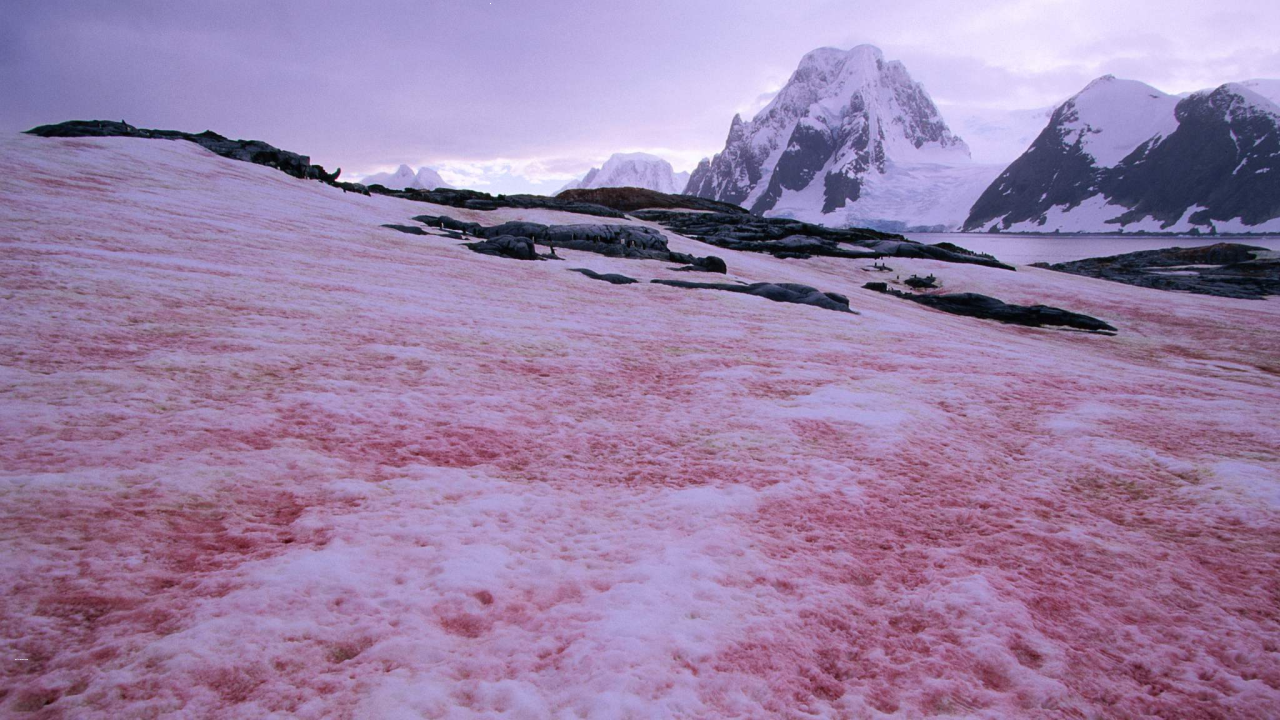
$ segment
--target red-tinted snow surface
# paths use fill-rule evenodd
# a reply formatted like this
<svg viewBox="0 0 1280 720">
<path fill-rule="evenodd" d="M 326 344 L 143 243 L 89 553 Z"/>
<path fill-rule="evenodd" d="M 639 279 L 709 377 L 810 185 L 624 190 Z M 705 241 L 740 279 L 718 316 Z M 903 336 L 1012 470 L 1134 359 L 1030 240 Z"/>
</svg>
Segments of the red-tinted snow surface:
<svg viewBox="0 0 1280 720">
<path fill-rule="evenodd" d="M 848 295 L 858 316 L 729 293 L 593 281 L 566 268 L 690 279 L 662 264 L 561 251 L 569 262 L 521 262 L 478 255 L 443 237 L 415 237 L 378 227 L 430 211 L 480 221 L 594 221 L 552 212 L 471 212 L 354 194 L 210 155 L 191 143 L 125 139 L 50 140 L 23 136 L 0 139 L 0 470 L 1 715 L 58 718 L 633 718 L 678 717 L 1269 718 L 1280 714 L 1280 299 L 1243 301 L 1174 294 L 1024 268 L 1016 272 L 891 258 L 896 275 L 935 273 L 947 287 L 1093 314 L 1119 327 L 1118 337 L 1009 326 L 941 313 L 861 289 L 870 260 L 790 260 L 721 251 L 673 235 L 673 249 L 725 256 L 734 279 L 801 282 Z"/>
</svg>

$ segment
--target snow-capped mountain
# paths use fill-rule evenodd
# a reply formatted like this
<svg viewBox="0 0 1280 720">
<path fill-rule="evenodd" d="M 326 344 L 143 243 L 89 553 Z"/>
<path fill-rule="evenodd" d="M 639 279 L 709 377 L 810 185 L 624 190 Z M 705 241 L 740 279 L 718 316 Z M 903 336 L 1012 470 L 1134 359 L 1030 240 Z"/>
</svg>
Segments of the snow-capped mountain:
<svg viewBox="0 0 1280 720">
<path fill-rule="evenodd" d="M 560 190 L 577 189 L 590 189 L 608 187 L 637 187 L 670 194 L 682 194 L 689 179 L 689 172 L 676 173 L 666 160 L 651 154 L 639 153 L 614 153 L 600 168 L 593 168 L 582 178 L 566 185 Z"/>
<path fill-rule="evenodd" d="M 964 227 L 968 230 L 1095 232 L 1138 231 L 1186 232 L 1192 229 L 1238 232 L 1280 230 L 1280 107 L 1243 83 L 1233 83 L 1178 98 L 1136 81 L 1104 76 L 1057 108 L 1045 129 L 1026 152 L 1012 163 L 977 200 Z M 1255 88 L 1274 91 L 1267 81 L 1250 81 Z"/>
<path fill-rule="evenodd" d="M 403 164 L 393 173 L 378 173 L 365 177 L 361 182 L 366 185 L 378 184 L 391 189 L 401 189 L 414 188 L 426 190 L 441 188 L 451 188 L 452 186 L 445 182 L 436 171 L 426 167 L 420 167 L 416 173 L 407 165 Z"/>
<path fill-rule="evenodd" d="M 1000 166 L 975 166 L 966 143 L 952 133 L 923 86 L 914 82 L 901 62 L 885 60 L 880 49 L 865 44 L 846 51 L 827 47 L 808 53 L 783 89 L 750 122 L 734 116 L 723 152 L 698 164 L 685 193 L 740 204 L 756 212 L 836 225 L 859 224 L 895 229 L 911 226 L 957 226 L 964 219 L 973 200 L 1000 170 Z"/>
</svg>

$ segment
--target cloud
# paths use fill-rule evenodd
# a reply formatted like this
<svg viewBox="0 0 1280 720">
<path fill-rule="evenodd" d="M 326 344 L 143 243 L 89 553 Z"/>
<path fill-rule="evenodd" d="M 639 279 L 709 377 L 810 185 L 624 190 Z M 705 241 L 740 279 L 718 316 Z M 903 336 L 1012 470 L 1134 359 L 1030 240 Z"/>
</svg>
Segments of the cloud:
<svg viewBox="0 0 1280 720">
<path fill-rule="evenodd" d="M 1253 77 L 1280 77 L 1274 29 L 1280 26 L 1280 3 L 1251 0 L 1128 0 L 908 0 L 892 3 L 839 0 L 724 0 L 617 3 L 571 0 L 549 3 L 392 0 L 361 8 L 326 0 L 282 0 L 268 4 L 225 0 L 213 12 L 201 5 L 130 0 L 108 3 L 63 1 L 11 4 L 0 32 L 0 86 L 6 88 L 0 127 L 11 131 L 72 118 L 125 118 L 137 124 L 260 138 L 352 172 L 391 166 L 417 158 L 489 189 L 544 187 L 573 177 L 617 151 L 654 149 L 680 170 L 721 149 L 732 114 L 753 115 L 785 82 L 804 53 L 816 47 L 874 43 L 903 63 L 948 110 L 1040 108 L 1071 96 L 1097 75 L 1113 72 L 1177 92 Z"/>
</svg>

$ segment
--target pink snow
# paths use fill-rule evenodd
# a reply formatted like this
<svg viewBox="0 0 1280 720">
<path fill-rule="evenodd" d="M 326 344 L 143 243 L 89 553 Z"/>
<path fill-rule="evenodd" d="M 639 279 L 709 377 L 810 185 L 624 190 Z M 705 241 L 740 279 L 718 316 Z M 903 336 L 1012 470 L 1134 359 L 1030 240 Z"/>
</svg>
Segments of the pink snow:
<svg viewBox="0 0 1280 720">
<path fill-rule="evenodd" d="M 478 255 L 443 237 L 414 237 L 380 227 L 428 211 L 481 222 L 593 220 L 550 212 L 472 212 L 355 194 L 211 155 L 191 143 L 126 139 L 49 140 L 23 136 L 0 139 L 0 493 L 1 711 L 47 718 L 630 718 L 675 717 L 1270 718 L 1280 712 L 1280 300 L 1240 301 L 1167 293 L 1024 268 L 1016 272 L 891 258 L 895 274 L 937 274 L 946 286 L 1093 314 L 1120 328 L 1118 337 L 1016 327 L 948 315 L 861 289 L 870 260 L 789 260 L 723 251 L 672 235 L 673 250 L 725 256 L 735 280 L 800 282 L 849 296 L 857 316 L 741 295 L 647 285 L 616 287 L 565 270 L 584 266 L 642 278 L 683 276 L 659 264 L 562 251 L 568 262 L 526 263 Z"/>
</svg>

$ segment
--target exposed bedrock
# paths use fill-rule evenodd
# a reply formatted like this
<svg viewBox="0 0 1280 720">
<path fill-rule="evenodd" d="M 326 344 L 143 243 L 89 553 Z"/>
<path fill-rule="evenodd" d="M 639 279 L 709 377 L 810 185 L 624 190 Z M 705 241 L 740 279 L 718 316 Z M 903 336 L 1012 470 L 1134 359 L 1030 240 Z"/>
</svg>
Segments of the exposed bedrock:
<svg viewBox="0 0 1280 720">
<path fill-rule="evenodd" d="M 489 211 L 501 208 L 532 209 L 548 209 L 600 217 L 620 219 L 626 217 L 623 212 L 597 204 L 536 195 L 494 195 L 472 190 L 441 188 L 430 190 L 411 188 L 400 190 L 389 189 L 379 185 L 372 185 L 369 190 L 376 193 L 417 201 L 473 210 Z"/>
<path fill-rule="evenodd" d="M 617 285 L 633 284 L 638 282 L 638 280 L 624 275 L 612 273 L 606 273 L 602 274 L 586 268 L 571 268 L 571 272 L 576 272 L 586 276 L 586 277 L 611 283 Z"/>
<path fill-rule="evenodd" d="M 232 140 L 208 130 L 200 133 L 139 128 L 122 121 L 88 121 L 71 121 L 33 128 L 25 132 L 33 135 L 50 138 L 83 137 L 128 137 L 154 139 L 183 140 L 195 143 L 222 157 L 272 167 L 298 178 L 319 180 L 345 189 L 365 192 L 364 186 L 337 182 L 341 169 L 328 173 L 322 166 L 311 164 L 308 156 L 279 149 L 264 142 L 253 140 Z"/>
<path fill-rule="evenodd" d="M 1034 327 L 1057 326 L 1104 334 L 1115 334 L 1118 330 L 1106 322 L 1089 316 L 1043 305 L 1026 306 L 1009 304 L 992 297 L 975 293 L 963 293 L 932 295 L 907 293 L 891 289 L 885 282 L 873 282 L 863 285 L 865 289 L 891 295 L 935 309 L 953 314 L 993 320 L 1004 323 Z"/>
<path fill-rule="evenodd" d="M 466 246 L 477 253 L 521 260 L 535 260 L 540 259 L 536 252 L 533 242 L 527 238 L 508 235 L 503 235 L 473 243 L 466 243 Z"/>
<path fill-rule="evenodd" d="M 540 208 L 608 218 L 624 218 L 624 212 L 595 203 L 534 195 L 494 195 L 472 190 L 441 188 L 430 190 L 411 188 L 400 190 L 378 185 L 338 182 L 339 170 L 329 174 L 322 166 L 311 164 L 308 156 L 279 149 L 261 141 L 249 140 L 232 140 L 207 130 L 201 133 L 137 128 L 123 121 L 91 120 L 87 121 L 72 121 L 36 127 L 25 132 L 42 137 L 131 137 L 157 139 L 181 139 L 196 143 L 221 156 L 276 168 L 295 177 L 318 180 L 350 192 L 379 194 L 447 206 L 486 211 L 502 208 L 532 209 Z"/>
<path fill-rule="evenodd" d="M 724 283 L 703 283 L 671 280 L 653 279 L 652 283 L 682 288 L 718 290 L 753 295 L 777 302 L 803 304 L 841 312 L 857 313 L 849 308 L 849 299 L 840 294 L 824 292 L 812 287 L 793 283 L 758 283 L 746 285 L 739 285 Z"/>
<path fill-rule="evenodd" d="M 865 259 L 892 257 L 927 259 L 958 263 L 974 264 L 1010 270 L 1015 269 L 988 255 L 972 252 L 951 244 L 927 245 L 909 240 L 902 236 L 861 228 L 835 229 L 782 218 L 766 218 L 754 215 L 700 212 L 696 213 L 665 210 L 643 210 L 632 213 L 634 217 L 660 224 L 672 231 L 723 248 L 743 251 L 767 253 L 783 258 L 803 258 L 807 256 L 820 256 Z"/>
<path fill-rule="evenodd" d="M 601 224 L 543 225 L 538 223 L 515 221 L 489 226 L 455 220 L 447 216 L 420 215 L 413 219 L 431 227 L 455 231 L 481 238 L 505 236 L 523 237 L 538 244 L 631 259 L 650 259 L 678 263 L 701 271 L 723 273 L 728 271 L 723 260 L 713 256 L 699 258 L 689 254 L 670 251 L 662 233 L 652 228 L 634 225 Z"/>
<path fill-rule="evenodd" d="M 1221 243 L 1210 246 L 1189 248 L 1168 248 L 1054 264 L 1037 263 L 1032 266 L 1078 275 L 1109 280 L 1142 287 L 1241 299 L 1258 299 L 1271 295 L 1280 295 L 1280 255 L 1261 247 L 1230 243 Z"/>
<path fill-rule="evenodd" d="M 382 227 L 392 229 L 404 233 L 413 235 L 424 236 L 429 234 L 421 227 L 409 225 L 395 224 L 383 224 Z"/>
<path fill-rule="evenodd" d="M 643 209 L 685 209 L 734 214 L 748 214 L 747 210 L 737 205 L 694 196 L 668 194 L 649 189 L 632 187 L 606 187 L 604 188 L 578 189 L 566 189 L 555 196 L 559 200 L 588 203 L 605 206 L 621 212 L 631 212 Z"/>
</svg>

